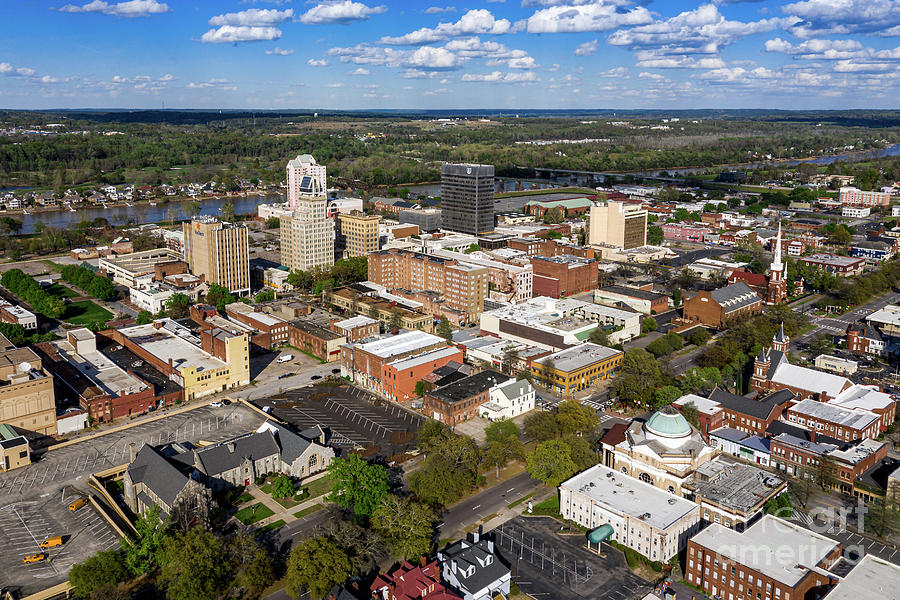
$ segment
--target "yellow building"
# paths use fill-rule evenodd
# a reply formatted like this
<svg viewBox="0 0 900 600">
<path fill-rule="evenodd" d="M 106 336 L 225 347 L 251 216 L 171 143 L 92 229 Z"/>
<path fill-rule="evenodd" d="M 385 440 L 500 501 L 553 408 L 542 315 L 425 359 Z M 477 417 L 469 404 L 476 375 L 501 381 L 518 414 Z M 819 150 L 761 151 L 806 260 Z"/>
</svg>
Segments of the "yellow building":
<svg viewBox="0 0 900 600">
<path fill-rule="evenodd" d="M 332 290 L 328 290 L 323 293 L 323 303 L 331 304 L 340 309 L 372 318 L 377 319 L 389 327 L 397 314 L 400 321 L 400 328 L 410 330 L 417 329 L 430 333 L 434 333 L 434 316 L 410 310 L 406 308 L 394 305 L 390 302 L 380 297 L 367 295 L 357 291 L 348 286 Z"/>
<path fill-rule="evenodd" d="M 597 381 L 610 378 L 622 363 L 624 352 L 592 343 L 585 343 L 552 354 L 532 362 L 531 371 L 534 380 L 555 392 L 568 396 L 578 391 L 590 388 Z"/>
<path fill-rule="evenodd" d="M 236 294 L 250 293 L 249 252 L 248 230 L 244 226 L 220 221 L 213 217 L 199 217 L 183 224 L 184 240 L 184 259 L 194 275 L 205 275 L 207 282 L 219 284 Z"/>
<path fill-rule="evenodd" d="M 0 472 L 5 472 L 31 464 L 29 443 L 25 437 L 17 433 L 13 428 L 5 424 L 0 426 Z"/>
<path fill-rule="evenodd" d="M 170 319 L 161 319 L 149 324 L 125 328 L 112 333 L 113 337 L 162 372 L 167 374 L 184 387 L 184 399 L 188 401 L 250 383 L 249 352 L 249 337 L 244 333 L 233 333 L 217 328 L 206 329 L 198 336 L 185 327 Z"/>
<path fill-rule="evenodd" d="M 8 424 L 19 429 L 46 435 L 57 435 L 55 396 L 53 378 L 43 368 L 41 359 L 30 348 L 17 348 L 0 334 L 0 424 Z"/>
<path fill-rule="evenodd" d="M 365 256 L 372 252 L 379 250 L 379 231 L 380 215 L 366 215 L 358 211 L 353 211 L 349 213 L 340 213 L 337 217 L 336 244 L 336 253 L 339 258 L 344 258 Z"/>
<path fill-rule="evenodd" d="M 619 201 L 608 201 L 603 203 L 594 204 L 590 209 L 588 217 L 587 234 L 587 244 L 592 245 L 599 245 L 606 244 L 625 249 L 633 248 L 646 245 L 647 218 L 648 213 L 637 204 L 632 204 Z"/>
</svg>

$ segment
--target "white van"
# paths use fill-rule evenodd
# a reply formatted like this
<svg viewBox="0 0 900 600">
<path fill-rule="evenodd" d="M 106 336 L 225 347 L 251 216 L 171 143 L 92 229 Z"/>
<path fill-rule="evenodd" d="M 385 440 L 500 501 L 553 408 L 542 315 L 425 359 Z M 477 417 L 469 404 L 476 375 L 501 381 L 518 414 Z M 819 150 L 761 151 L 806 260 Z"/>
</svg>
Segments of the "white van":
<svg viewBox="0 0 900 600">
<path fill-rule="evenodd" d="M 284 363 L 293 360 L 293 358 L 292 354 L 286 354 L 278 357 L 279 358 L 275 361 L 278 363 Z"/>
</svg>

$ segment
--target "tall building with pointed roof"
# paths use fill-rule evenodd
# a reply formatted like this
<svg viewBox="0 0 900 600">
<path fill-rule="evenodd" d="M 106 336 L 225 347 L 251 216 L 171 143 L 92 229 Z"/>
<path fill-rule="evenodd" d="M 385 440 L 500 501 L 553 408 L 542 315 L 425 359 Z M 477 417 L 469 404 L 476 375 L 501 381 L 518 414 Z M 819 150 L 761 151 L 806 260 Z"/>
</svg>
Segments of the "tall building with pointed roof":
<svg viewBox="0 0 900 600">
<path fill-rule="evenodd" d="M 781 225 L 779 222 L 779 226 L 774 249 L 774 257 L 770 267 L 768 286 L 767 303 L 772 304 L 778 304 L 784 301 L 787 295 L 787 283 L 785 277 L 785 269 L 782 260 L 782 232 Z"/>
</svg>

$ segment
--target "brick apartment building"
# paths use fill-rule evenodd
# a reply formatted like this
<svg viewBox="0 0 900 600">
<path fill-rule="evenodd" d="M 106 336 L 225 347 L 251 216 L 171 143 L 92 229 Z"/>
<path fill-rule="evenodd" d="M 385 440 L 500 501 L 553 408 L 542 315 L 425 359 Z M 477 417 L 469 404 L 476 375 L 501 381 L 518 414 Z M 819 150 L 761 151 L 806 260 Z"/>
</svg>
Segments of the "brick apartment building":
<svg viewBox="0 0 900 600">
<path fill-rule="evenodd" d="M 745 283 L 741 281 L 712 291 L 700 291 L 692 297 L 684 301 L 683 315 L 686 320 L 700 323 L 719 328 L 725 328 L 730 321 L 760 314 L 763 307 L 763 300 Z"/>
<path fill-rule="evenodd" d="M 560 298 L 592 290 L 597 287 L 598 277 L 598 267 L 596 261 L 571 255 L 561 255 L 552 257 L 535 256 L 530 258 L 533 271 L 533 295 Z"/>
<path fill-rule="evenodd" d="M 489 269 L 462 263 L 453 259 L 404 250 L 390 249 L 368 254 L 368 277 L 370 281 L 384 286 L 390 290 L 396 289 L 413 290 L 427 290 L 439 293 L 443 296 L 443 304 L 448 308 L 460 314 L 462 319 L 467 322 L 474 322 L 483 311 L 484 301 L 488 294 Z"/>
<path fill-rule="evenodd" d="M 865 439 L 876 439 L 881 433 L 881 419 L 878 414 L 864 410 L 856 410 L 808 398 L 799 402 L 786 410 L 785 415 L 785 420 L 797 425 L 843 441 L 851 441 Z"/>
<path fill-rule="evenodd" d="M 289 329 L 288 322 L 281 318 L 254 310 L 246 304 L 239 302 L 226 305 L 225 310 L 228 317 L 233 320 L 244 324 L 256 330 L 258 334 L 253 336 L 253 342 L 262 348 L 271 349 L 289 342 Z"/>
<path fill-rule="evenodd" d="M 660 226 L 663 231 L 664 238 L 671 240 L 686 241 L 702 243 L 706 235 L 712 234 L 713 230 L 708 227 L 698 225 L 682 223 L 665 223 Z"/>
<path fill-rule="evenodd" d="M 288 328 L 288 340 L 291 345 L 320 359 L 329 362 L 340 360 L 340 347 L 348 341 L 343 335 L 310 322 L 302 320 L 296 320 L 289 323 Z"/>
<path fill-rule="evenodd" d="M 491 388 L 510 379 L 509 377 L 494 371 L 486 370 L 479 373 L 460 379 L 442 387 L 425 393 L 423 407 L 425 414 L 447 425 L 451 426 L 469 419 L 478 416 L 481 405 L 489 401 Z"/>
<path fill-rule="evenodd" d="M 718 524 L 713 524 L 688 540 L 686 574 L 687 581 L 712 597 L 735 599 L 801 600 L 822 596 L 833 579 L 823 573 L 841 558 L 842 550 L 841 543 L 792 523 L 770 515 L 766 515 L 741 533 Z"/>
<path fill-rule="evenodd" d="M 844 256 L 825 253 L 818 253 L 809 256 L 801 257 L 799 262 L 816 269 L 825 271 L 839 277 L 849 277 L 858 275 L 862 273 L 865 266 L 865 258 Z"/>
<path fill-rule="evenodd" d="M 861 206 L 870 207 L 887 206 L 890 204 L 891 194 L 887 192 L 871 191 L 866 191 L 853 187 L 841 187 L 839 199 L 842 205 L 847 206 Z"/>
</svg>

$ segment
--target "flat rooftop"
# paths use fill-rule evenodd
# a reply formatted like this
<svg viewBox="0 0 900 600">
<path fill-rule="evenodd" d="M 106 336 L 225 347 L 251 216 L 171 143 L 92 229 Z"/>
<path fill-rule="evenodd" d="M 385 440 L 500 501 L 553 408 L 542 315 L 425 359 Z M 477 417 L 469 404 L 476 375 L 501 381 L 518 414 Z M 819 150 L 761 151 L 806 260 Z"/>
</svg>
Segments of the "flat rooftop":
<svg viewBox="0 0 900 600">
<path fill-rule="evenodd" d="M 781 490 L 785 480 L 756 467 L 722 458 L 702 464 L 695 472 L 690 486 L 706 500 L 739 512 L 747 513 L 758 507 Z"/>
<path fill-rule="evenodd" d="M 803 262 L 812 262 L 832 265 L 835 266 L 852 266 L 864 262 L 864 258 L 858 258 L 831 254 L 823 253 L 818 253 L 809 256 L 801 257 L 799 260 Z"/>
<path fill-rule="evenodd" d="M 714 523 L 691 538 L 697 544 L 722 556 L 753 569 L 793 589 L 810 572 L 809 568 L 800 565 L 818 566 L 840 544 L 832 539 L 771 515 L 765 515 L 742 533 Z"/>
<path fill-rule="evenodd" d="M 827 600 L 900 600 L 900 567 L 867 553 L 844 579 L 837 584 L 826 596 Z"/>
<path fill-rule="evenodd" d="M 443 338 L 418 330 L 408 331 L 380 339 L 358 344 L 356 348 L 383 358 L 387 358 L 421 349 L 445 342 Z"/>
<path fill-rule="evenodd" d="M 116 396 L 121 396 L 136 393 L 148 388 L 146 384 L 129 374 L 112 360 L 98 350 L 79 354 L 67 340 L 51 342 L 58 355 L 94 385 L 106 393 Z"/>
<path fill-rule="evenodd" d="M 887 444 L 886 442 L 880 442 L 876 440 L 868 439 L 864 439 L 858 443 L 845 449 L 838 449 L 829 453 L 829 456 L 836 458 L 850 464 L 856 464 L 875 453 Z"/>
<path fill-rule="evenodd" d="M 173 366 L 179 370 L 191 367 L 197 367 L 199 371 L 219 369 L 228 366 L 225 362 L 205 352 L 200 346 L 200 339 L 188 329 L 176 323 L 170 319 L 164 319 L 163 327 L 157 328 L 152 324 L 140 325 L 119 330 L 121 334 L 166 364 L 171 359 Z"/>
<path fill-rule="evenodd" d="M 451 356 L 455 356 L 459 351 L 454 347 L 446 346 L 444 347 L 424 352 L 420 354 L 388 363 L 391 366 L 398 370 L 404 370 L 410 368 L 429 362 Z"/>
<path fill-rule="evenodd" d="M 541 364 L 548 360 L 552 360 L 556 369 L 565 372 L 570 372 L 585 367 L 594 363 L 606 360 L 622 353 L 621 351 L 589 342 L 566 349 L 535 361 Z"/>
<path fill-rule="evenodd" d="M 864 429 L 880 418 L 872 412 L 861 410 L 855 410 L 817 401 L 812 399 L 806 399 L 793 406 L 789 411 L 796 414 L 828 421 L 846 427 L 858 430 Z"/>
<path fill-rule="evenodd" d="M 336 322 L 335 326 L 342 329 L 351 329 L 362 326 L 378 323 L 380 321 L 361 315 L 359 315 L 354 317 Z"/>
<path fill-rule="evenodd" d="M 598 292 L 602 293 L 613 294 L 621 296 L 641 299 L 650 301 L 665 298 L 667 298 L 667 296 L 653 292 L 619 285 L 610 285 L 599 288 Z"/>
<path fill-rule="evenodd" d="M 677 406 L 682 407 L 688 404 L 693 404 L 700 413 L 712 415 L 717 413 L 723 410 L 720 404 L 716 401 L 693 394 L 686 394 L 672 403 Z"/>
<path fill-rule="evenodd" d="M 433 391 L 429 394 L 439 399 L 449 403 L 453 403 L 465 400 L 475 395 L 483 392 L 501 383 L 507 382 L 512 378 L 494 371 L 486 370 L 479 373 L 465 377 Z"/>
<path fill-rule="evenodd" d="M 880 310 L 874 312 L 867 317 L 866 320 L 873 323 L 877 323 L 887 325 L 891 325 L 900 326 L 900 306 L 896 305 L 888 305 Z"/>
<path fill-rule="evenodd" d="M 699 505 L 641 481 L 598 464 L 562 483 L 560 487 L 587 496 L 592 500 L 600 504 L 607 510 L 620 515 L 638 518 L 663 532 L 694 511 L 699 511 Z"/>
<path fill-rule="evenodd" d="M 100 261 L 114 265 L 124 270 L 137 273 L 152 270 L 155 265 L 167 262 L 182 261 L 184 257 L 179 253 L 167 248 L 161 248 L 107 257 L 102 257 Z"/>
</svg>

